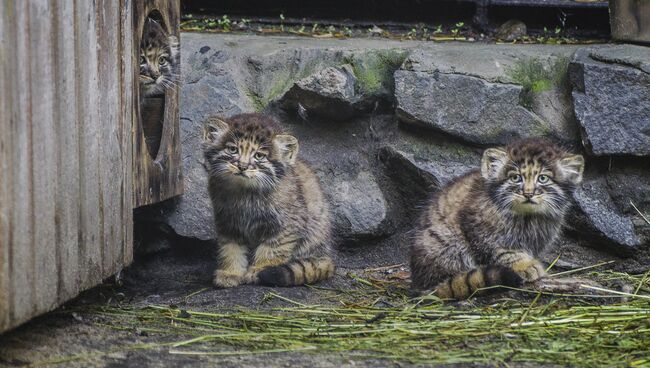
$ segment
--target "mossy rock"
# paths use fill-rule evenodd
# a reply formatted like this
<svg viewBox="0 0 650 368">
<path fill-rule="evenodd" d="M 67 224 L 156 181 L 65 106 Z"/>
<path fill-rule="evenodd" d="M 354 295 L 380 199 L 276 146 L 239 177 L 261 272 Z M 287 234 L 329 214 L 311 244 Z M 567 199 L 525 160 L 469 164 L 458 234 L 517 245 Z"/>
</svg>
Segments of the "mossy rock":
<svg viewBox="0 0 650 368">
<path fill-rule="evenodd" d="M 401 66 L 408 55 L 408 51 L 400 49 L 389 49 L 385 50 L 376 50 L 352 54 L 346 57 L 345 61 L 352 66 L 355 75 L 358 81 L 357 88 L 357 93 L 363 95 L 377 95 L 392 94 L 394 90 L 394 84 L 393 73 Z"/>
</svg>

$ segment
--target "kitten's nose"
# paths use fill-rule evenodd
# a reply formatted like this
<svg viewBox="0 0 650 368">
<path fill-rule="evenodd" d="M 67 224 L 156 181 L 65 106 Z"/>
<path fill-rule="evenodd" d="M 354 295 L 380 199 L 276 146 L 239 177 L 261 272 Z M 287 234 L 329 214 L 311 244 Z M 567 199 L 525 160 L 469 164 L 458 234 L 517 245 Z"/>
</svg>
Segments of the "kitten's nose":
<svg viewBox="0 0 650 368">
<path fill-rule="evenodd" d="M 244 171 L 248 169 L 249 167 L 249 163 L 243 162 L 238 162 L 238 164 L 237 166 L 240 171 Z"/>
<path fill-rule="evenodd" d="M 523 195 L 526 199 L 530 199 L 534 196 L 534 192 L 524 192 Z"/>
</svg>

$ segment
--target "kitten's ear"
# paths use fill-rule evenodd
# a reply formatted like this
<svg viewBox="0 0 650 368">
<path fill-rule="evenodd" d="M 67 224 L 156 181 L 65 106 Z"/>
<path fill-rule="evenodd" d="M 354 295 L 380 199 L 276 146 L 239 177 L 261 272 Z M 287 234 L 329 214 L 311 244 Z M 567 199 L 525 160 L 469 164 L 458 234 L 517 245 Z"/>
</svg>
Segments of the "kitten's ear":
<svg viewBox="0 0 650 368">
<path fill-rule="evenodd" d="M 216 117 L 210 117 L 204 122 L 203 129 L 203 140 L 206 142 L 216 143 L 229 129 L 228 123 L 221 119 Z"/>
<path fill-rule="evenodd" d="M 585 161 L 582 155 L 576 154 L 569 154 L 560 159 L 558 163 L 558 168 L 563 179 L 572 183 L 576 185 L 582 181 L 584 169 Z"/>
<path fill-rule="evenodd" d="M 507 162 L 507 152 L 502 148 L 489 148 L 484 151 L 481 162 L 481 174 L 483 178 L 487 179 L 496 178 L 500 172 Z"/>
<path fill-rule="evenodd" d="M 273 142 L 277 149 L 282 160 L 291 164 L 295 163 L 298 152 L 299 147 L 298 140 L 294 136 L 283 134 L 274 136 Z"/>
</svg>

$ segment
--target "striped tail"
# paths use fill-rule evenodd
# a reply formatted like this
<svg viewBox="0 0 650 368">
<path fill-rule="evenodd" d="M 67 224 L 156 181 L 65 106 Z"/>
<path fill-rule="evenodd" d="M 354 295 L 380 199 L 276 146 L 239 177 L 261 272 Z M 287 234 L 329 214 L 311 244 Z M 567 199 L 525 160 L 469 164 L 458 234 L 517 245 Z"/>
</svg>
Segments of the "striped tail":
<svg viewBox="0 0 650 368">
<path fill-rule="evenodd" d="M 513 270 L 507 267 L 495 265 L 479 267 L 467 272 L 458 274 L 438 284 L 435 290 L 435 295 L 443 299 L 453 299 L 460 300 L 467 299 L 479 289 L 499 285 L 513 287 L 520 287 L 523 283 L 523 279 Z"/>
<path fill-rule="evenodd" d="M 258 275 L 259 279 L 259 284 L 269 286 L 281 286 L 281 287 L 310 284 L 329 278 L 334 274 L 334 264 L 331 258 L 327 257 L 314 257 L 293 261 L 283 265 L 270 267 L 260 271 Z"/>
</svg>

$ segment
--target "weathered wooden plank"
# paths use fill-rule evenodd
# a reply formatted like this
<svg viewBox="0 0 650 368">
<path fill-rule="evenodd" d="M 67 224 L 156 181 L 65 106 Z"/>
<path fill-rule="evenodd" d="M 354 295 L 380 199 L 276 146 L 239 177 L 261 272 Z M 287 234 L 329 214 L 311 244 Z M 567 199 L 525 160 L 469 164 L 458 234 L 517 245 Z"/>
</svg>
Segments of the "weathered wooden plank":
<svg viewBox="0 0 650 368">
<path fill-rule="evenodd" d="M 119 205 L 122 179 L 114 174 L 120 172 L 122 161 L 118 131 L 118 117 L 119 113 L 116 108 L 119 103 L 119 76 L 118 37 L 119 4 L 112 0 L 101 0 L 97 2 L 98 45 L 98 63 L 99 83 L 101 94 L 100 114 L 102 122 L 99 128 L 101 133 L 99 161 L 100 177 L 100 188 L 102 201 L 101 214 L 103 233 L 103 269 L 106 274 L 111 274 L 116 271 L 117 245 L 121 238 L 121 214 Z"/>
<path fill-rule="evenodd" d="M 0 331 L 9 327 L 10 276 L 9 272 L 10 220 L 10 204 L 12 169 L 9 160 L 11 152 L 10 122 L 12 102 L 10 93 L 1 93 L 0 98 Z M 8 51 L 12 35 L 12 31 L 10 18 L 11 14 L 10 4 L 3 2 L 0 8 L 0 48 Z M 3 51 L 0 55 L 0 91 L 8 91 L 10 85 L 8 81 L 11 76 L 11 67 L 10 56 Z"/>
<path fill-rule="evenodd" d="M 133 259 L 133 174 L 133 151 L 132 138 L 134 94 L 134 90 L 138 85 L 137 79 L 133 69 L 139 64 L 134 61 L 131 51 L 133 46 L 133 7 L 130 0 L 120 0 L 121 24 L 120 34 L 121 38 L 120 52 L 121 82 L 120 89 L 121 93 L 120 104 L 121 117 L 120 130 L 120 139 L 123 155 L 122 182 L 122 221 L 124 225 L 122 244 L 122 256 L 124 265 L 130 264 Z"/>
<path fill-rule="evenodd" d="M 97 10 L 95 2 L 82 0 L 77 0 L 75 8 L 75 19 L 76 57 L 78 62 L 77 75 L 77 115 L 80 120 L 79 131 L 80 213 L 79 266 L 80 288 L 87 289 L 102 281 L 102 248 L 103 241 L 102 220 L 100 216 L 101 204 L 100 198 L 99 165 L 101 121 L 99 113 L 100 96 L 98 74 L 98 43 L 96 31 L 96 18 Z"/>
<path fill-rule="evenodd" d="M 34 253 L 34 262 L 36 309 L 40 311 L 46 311 L 54 307 L 57 296 L 58 276 L 56 257 L 57 244 L 55 234 L 55 202 L 57 179 L 56 145 L 58 136 L 55 126 L 54 113 L 55 91 L 53 66 L 54 62 L 54 46 L 52 21 L 53 15 L 47 1 L 29 1 L 29 15 L 30 75 L 30 86 L 32 93 L 31 109 L 32 119 L 32 163 L 34 191 L 33 195 Z"/>
<path fill-rule="evenodd" d="M 70 22 L 70 16 L 74 14 L 74 0 L 59 0 L 55 15 L 55 54 L 56 112 L 58 184 L 56 199 L 56 242 L 59 249 L 57 254 L 59 295 L 58 302 L 63 302 L 76 295 L 79 291 L 79 282 L 78 278 L 79 266 L 79 201 L 79 125 L 84 120 L 78 118 L 76 109 L 72 108 L 76 103 L 77 88 L 74 77 L 76 72 L 77 62 L 75 52 L 75 31 L 74 22 Z"/>
<path fill-rule="evenodd" d="M 13 324 L 24 321 L 34 315 L 36 311 L 34 300 L 35 288 L 33 242 L 34 237 L 33 228 L 33 215 L 32 144 L 31 140 L 32 120 L 31 111 L 30 68 L 28 60 L 30 60 L 28 2 L 13 2 L 14 8 L 14 43 L 10 49 L 14 50 L 11 75 L 13 75 L 11 88 L 15 97 L 11 120 L 12 151 L 11 160 L 14 169 L 11 207 L 12 223 L 10 263 L 12 297 L 10 318 Z"/>
</svg>

